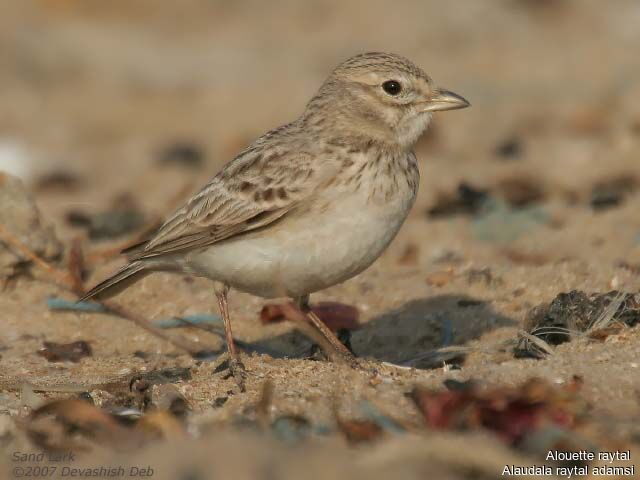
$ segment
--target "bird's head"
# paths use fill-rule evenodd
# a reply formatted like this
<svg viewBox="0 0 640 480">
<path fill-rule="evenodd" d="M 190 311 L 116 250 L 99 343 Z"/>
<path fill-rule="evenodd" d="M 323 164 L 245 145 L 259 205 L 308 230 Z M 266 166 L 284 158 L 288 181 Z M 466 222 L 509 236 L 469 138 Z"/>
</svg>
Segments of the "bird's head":
<svg viewBox="0 0 640 480">
<path fill-rule="evenodd" d="M 331 74 L 307 107 L 306 116 L 329 116 L 335 120 L 329 124 L 330 128 L 335 128 L 347 135 L 366 136 L 397 148 L 411 149 L 427 127 L 431 119 L 432 112 L 464 108 L 470 106 L 469 102 L 457 94 L 436 86 L 425 72 L 407 59 L 399 55 L 384 53 L 365 53 L 351 58 L 339 65 Z"/>
</svg>

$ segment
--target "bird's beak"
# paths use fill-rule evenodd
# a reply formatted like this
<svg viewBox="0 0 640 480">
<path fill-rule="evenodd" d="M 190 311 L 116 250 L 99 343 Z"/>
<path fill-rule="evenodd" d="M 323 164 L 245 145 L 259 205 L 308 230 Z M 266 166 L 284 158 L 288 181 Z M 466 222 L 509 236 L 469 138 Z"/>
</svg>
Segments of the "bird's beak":
<svg viewBox="0 0 640 480">
<path fill-rule="evenodd" d="M 469 102 L 461 96 L 448 90 L 437 88 L 434 92 L 430 100 L 426 102 L 426 106 L 423 111 L 428 112 L 450 110 L 466 108 L 470 106 Z"/>
</svg>

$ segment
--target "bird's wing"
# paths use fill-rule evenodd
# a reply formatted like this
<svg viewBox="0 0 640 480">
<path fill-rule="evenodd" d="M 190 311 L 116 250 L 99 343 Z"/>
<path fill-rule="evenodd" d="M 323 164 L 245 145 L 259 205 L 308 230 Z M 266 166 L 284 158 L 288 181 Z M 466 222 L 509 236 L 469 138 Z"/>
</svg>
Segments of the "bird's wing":
<svg viewBox="0 0 640 480">
<path fill-rule="evenodd" d="M 310 155 L 300 152 L 274 151 L 269 156 L 257 149 L 249 149 L 234 159 L 207 185 L 172 216 L 159 229 L 146 243 L 127 252 L 132 260 L 139 259 L 205 247 L 238 234 L 259 228 L 276 221 L 313 194 L 317 187 L 327 175 L 327 169 L 315 169 Z"/>
</svg>

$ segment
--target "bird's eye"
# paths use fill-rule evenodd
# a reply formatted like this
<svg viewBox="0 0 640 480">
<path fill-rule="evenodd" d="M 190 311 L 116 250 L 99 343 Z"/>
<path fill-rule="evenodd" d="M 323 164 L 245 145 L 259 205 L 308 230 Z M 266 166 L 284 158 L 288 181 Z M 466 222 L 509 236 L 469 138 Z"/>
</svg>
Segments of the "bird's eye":
<svg viewBox="0 0 640 480">
<path fill-rule="evenodd" d="M 389 81 L 385 81 L 382 85 L 383 90 L 388 94 L 393 96 L 397 95 L 401 92 L 402 88 L 400 83 L 398 81 L 394 80 L 387 80 Z"/>
</svg>

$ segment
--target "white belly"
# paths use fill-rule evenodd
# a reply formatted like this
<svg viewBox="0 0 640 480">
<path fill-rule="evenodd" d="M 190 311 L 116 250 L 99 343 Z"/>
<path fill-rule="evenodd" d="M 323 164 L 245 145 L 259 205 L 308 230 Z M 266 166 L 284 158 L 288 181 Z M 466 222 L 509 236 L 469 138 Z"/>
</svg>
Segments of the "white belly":
<svg viewBox="0 0 640 480">
<path fill-rule="evenodd" d="M 394 238 L 409 212 L 415 198 L 415 193 L 407 188 L 396 193 L 390 200 L 378 199 L 371 200 L 366 189 L 333 199 L 332 207 L 324 211 L 314 212 L 304 216 L 296 215 L 287 216 L 275 226 L 218 243 L 201 252 L 195 252 L 187 259 L 188 267 L 193 273 L 226 283 L 236 289 L 266 298 L 303 296 L 342 282 L 361 272 L 375 261 Z"/>
</svg>

